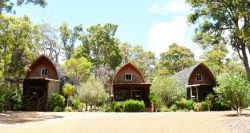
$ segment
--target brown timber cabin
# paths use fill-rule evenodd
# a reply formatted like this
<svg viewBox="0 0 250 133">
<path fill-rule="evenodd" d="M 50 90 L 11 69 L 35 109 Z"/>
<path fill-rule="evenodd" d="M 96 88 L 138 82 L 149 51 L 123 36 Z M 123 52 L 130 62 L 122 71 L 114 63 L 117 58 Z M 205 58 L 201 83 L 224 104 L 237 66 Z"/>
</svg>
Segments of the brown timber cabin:
<svg viewBox="0 0 250 133">
<path fill-rule="evenodd" d="M 149 98 L 150 88 L 151 84 L 145 82 L 144 78 L 139 70 L 133 65 L 129 63 L 127 64 L 126 64 L 118 70 L 113 80 L 113 88 L 112 92 L 113 96 L 113 100 L 118 101 L 123 101 L 128 99 L 143 100 L 146 106 L 150 106 L 149 103 Z"/>
<path fill-rule="evenodd" d="M 215 78 L 213 74 L 210 70 L 205 64 L 201 63 L 200 63 L 185 69 L 175 74 L 174 77 L 177 78 L 181 85 L 185 87 L 186 89 L 186 95 L 187 99 L 192 99 L 198 102 L 205 100 L 206 96 L 210 93 L 213 93 L 213 88 L 216 84 L 216 82 Z"/>
<path fill-rule="evenodd" d="M 30 66 L 25 77 L 23 85 L 23 93 L 25 100 L 25 110 L 32 111 L 46 111 L 47 109 L 47 103 L 49 95 L 55 92 L 61 93 L 62 91 L 61 90 L 64 82 L 66 78 L 66 74 L 61 70 L 59 64 L 56 63 L 51 60 L 47 57 L 43 55 L 42 55 L 36 59 Z"/>
</svg>

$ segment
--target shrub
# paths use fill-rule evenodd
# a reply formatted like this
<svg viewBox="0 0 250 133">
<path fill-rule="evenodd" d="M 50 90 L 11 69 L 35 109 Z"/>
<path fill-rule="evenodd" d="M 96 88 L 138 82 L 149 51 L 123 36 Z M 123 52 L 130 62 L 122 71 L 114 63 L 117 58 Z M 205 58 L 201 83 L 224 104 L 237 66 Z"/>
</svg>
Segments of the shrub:
<svg viewBox="0 0 250 133">
<path fill-rule="evenodd" d="M 10 102 L 11 106 L 12 109 L 16 111 L 22 110 L 23 104 L 23 97 L 21 91 L 17 89 L 15 89 L 9 93 Z"/>
<path fill-rule="evenodd" d="M 178 109 L 185 110 L 193 110 L 194 108 L 195 102 L 192 100 L 187 100 L 183 98 L 181 100 L 176 102 L 176 105 Z"/>
<path fill-rule="evenodd" d="M 240 115 L 241 115 L 243 109 L 248 107 L 250 104 L 250 84 L 246 77 L 239 73 L 227 73 L 222 75 L 218 78 L 219 86 L 215 88 L 215 92 L 218 94 L 219 98 L 230 102 L 231 106 L 237 110 L 237 114 Z"/>
<path fill-rule="evenodd" d="M 184 95 L 184 88 L 180 86 L 179 82 L 174 78 L 172 77 L 156 77 L 153 81 L 151 89 L 152 90 L 151 93 L 153 93 L 154 97 L 152 98 L 158 98 L 156 102 L 163 102 L 161 103 L 168 107 L 169 107 L 177 101 L 181 99 Z M 158 100 L 159 99 L 161 100 Z"/>
<path fill-rule="evenodd" d="M 101 110 L 105 112 L 109 112 L 112 111 L 112 105 L 108 103 L 104 103 L 101 108 Z"/>
<path fill-rule="evenodd" d="M 179 108 L 176 106 L 178 105 L 174 104 L 170 107 L 170 110 L 175 111 Z"/>
<path fill-rule="evenodd" d="M 56 107 L 59 108 L 60 106 L 61 109 L 61 111 L 64 105 L 65 100 L 63 96 L 59 94 L 55 93 L 53 93 L 50 97 L 48 102 L 48 106 L 50 111 L 54 111 Z"/>
<path fill-rule="evenodd" d="M 125 106 L 124 111 L 127 112 L 144 112 L 145 108 L 145 105 L 143 101 L 133 100 L 126 100 L 125 102 Z"/>
<path fill-rule="evenodd" d="M 51 111 L 56 112 L 61 112 L 62 111 L 62 107 L 58 106 L 57 106 Z"/>
<path fill-rule="evenodd" d="M 112 107 L 113 111 L 118 112 L 123 112 L 125 107 L 125 106 L 124 102 L 116 101 L 112 103 Z"/>
<path fill-rule="evenodd" d="M 203 110 L 201 111 L 209 111 L 210 110 L 211 104 L 207 101 L 203 101 L 201 102 L 202 108 Z"/>
<path fill-rule="evenodd" d="M 173 111 L 169 108 L 165 106 L 162 106 L 160 109 L 161 112 L 170 112 Z"/>
<path fill-rule="evenodd" d="M 83 103 L 80 103 L 82 102 L 78 99 L 79 98 L 73 97 L 71 105 L 74 110 L 81 110 L 83 107 Z"/>
<path fill-rule="evenodd" d="M 72 107 L 66 107 L 64 110 L 64 112 L 72 112 L 73 111 Z"/>
<path fill-rule="evenodd" d="M 5 99 L 5 95 L 1 94 L 0 95 L 0 112 L 3 112 L 5 109 L 5 101 L 6 103 Z"/>
</svg>

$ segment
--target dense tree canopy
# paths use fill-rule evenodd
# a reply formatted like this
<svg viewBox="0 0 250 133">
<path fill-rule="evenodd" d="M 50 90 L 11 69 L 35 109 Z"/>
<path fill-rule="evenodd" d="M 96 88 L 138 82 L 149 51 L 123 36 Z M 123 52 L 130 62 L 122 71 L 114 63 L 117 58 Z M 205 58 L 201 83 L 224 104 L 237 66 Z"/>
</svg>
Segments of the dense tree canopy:
<svg viewBox="0 0 250 133">
<path fill-rule="evenodd" d="M 241 60 L 242 60 L 247 74 L 248 80 L 250 80 L 250 69 L 248 59 L 248 55 L 246 55 L 250 53 L 250 12 L 249 7 L 250 9 L 250 0 L 231 0 L 215 1 L 193 0 L 186 0 L 191 6 L 193 12 L 189 15 L 188 20 L 189 22 L 194 24 L 196 23 L 200 24 L 196 30 L 195 41 L 199 43 L 204 47 L 215 45 L 222 43 L 224 43 L 232 46 L 234 50 L 236 50 Z"/>
<path fill-rule="evenodd" d="M 13 8 L 15 5 L 20 6 L 24 4 L 28 4 L 31 3 L 35 5 L 39 5 L 43 7 L 45 7 L 47 4 L 46 0 L 13 0 L 15 1 L 9 0 L 0 0 L 0 14 L 1 14 L 3 10 L 7 12 L 12 12 L 14 11 L 15 14 L 15 11 L 13 9 Z"/>
<path fill-rule="evenodd" d="M 71 28 L 70 30 L 67 23 L 61 23 L 63 24 L 59 26 L 61 27 L 59 27 L 61 40 L 63 44 L 65 54 L 65 58 L 68 59 L 70 59 L 72 57 L 74 50 L 76 41 L 77 41 L 79 36 L 83 30 L 82 25 L 75 26 L 72 31 Z"/>
<path fill-rule="evenodd" d="M 189 49 L 179 45 L 175 43 L 174 43 L 169 46 L 169 50 L 163 53 L 161 53 L 159 62 L 156 67 L 157 69 L 157 74 L 163 76 L 172 75 L 179 71 L 183 70 L 183 69 L 191 66 L 195 64 L 194 55 L 194 53 Z"/>
<path fill-rule="evenodd" d="M 75 85 L 79 85 L 81 81 L 82 82 L 85 81 L 89 78 L 90 74 L 90 70 L 91 64 L 86 58 L 82 57 L 80 58 L 72 58 L 68 60 L 66 60 L 64 64 L 62 66 L 63 69 L 66 73 L 69 78 L 70 78 L 71 82 Z"/>
<path fill-rule="evenodd" d="M 80 39 L 82 42 L 81 50 L 82 50 L 78 56 L 83 56 L 87 58 L 93 63 L 93 68 L 97 69 L 102 65 L 106 65 L 110 67 L 111 69 L 115 69 L 121 63 L 122 57 L 119 50 L 118 45 L 119 43 L 117 38 L 115 38 L 115 34 L 118 26 L 113 24 L 108 23 L 104 25 L 97 24 L 88 28 L 87 29 L 87 33 L 82 35 Z"/>
<path fill-rule="evenodd" d="M 34 51 L 35 47 L 34 43 L 34 28 L 30 21 L 28 17 L 26 16 L 20 18 L 14 17 L 10 17 L 4 16 L 2 15 L 0 19 L 0 51 L 0 68 L 1 66 L 0 72 L 0 76 L 2 75 L 4 80 L 7 82 L 7 81 L 14 82 L 18 83 L 19 79 L 24 76 L 25 72 L 25 68 L 30 62 L 30 60 L 34 58 L 34 53 L 31 52 Z"/>
</svg>

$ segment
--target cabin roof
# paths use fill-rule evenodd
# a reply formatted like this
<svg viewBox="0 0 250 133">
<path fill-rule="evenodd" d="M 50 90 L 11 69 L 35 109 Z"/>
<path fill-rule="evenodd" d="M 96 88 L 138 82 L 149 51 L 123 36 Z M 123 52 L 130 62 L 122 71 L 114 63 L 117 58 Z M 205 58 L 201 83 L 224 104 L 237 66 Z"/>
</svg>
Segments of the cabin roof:
<svg viewBox="0 0 250 133">
<path fill-rule="evenodd" d="M 206 69 L 211 73 L 213 79 L 215 79 L 212 73 L 208 67 L 204 64 L 203 63 L 199 63 L 197 64 L 192 66 L 188 68 L 186 68 L 181 71 L 178 72 L 173 76 L 179 81 L 180 85 L 184 86 L 188 85 L 190 77 L 195 69 L 200 66 L 201 66 Z"/>
<path fill-rule="evenodd" d="M 48 57 L 44 55 L 40 55 L 37 59 L 33 61 L 31 65 L 30 64 L 29 69 L 35 65 L 39 60 L 43 58 L 47 60 L 55 67 L 58 77 L 59 80 L 63 78 L 67 77 L 65 72 L 61 69 L 60 64 L 59 64 L 54 61 L 53 61 Z M 26 75 L 26 79 L 29 73 L 29 70 L 27 74 Z"/>
<path fill-rule="evenodd" d="M 134 66 L 134 65 L 130 63 L 126 63 L 128 64 L 123 65 L 116 73 L 113 79 L 113 84 L 114 82 L 114 81 L 116 78 L 120 71 L 129 66 L 130 66 L 138 72 L 139 76 L 141 76 L 141 77 L 143 81 L 144 84 L 145 82 L 145 80 L 142 74 L 139 69 Z"/>
</svg>

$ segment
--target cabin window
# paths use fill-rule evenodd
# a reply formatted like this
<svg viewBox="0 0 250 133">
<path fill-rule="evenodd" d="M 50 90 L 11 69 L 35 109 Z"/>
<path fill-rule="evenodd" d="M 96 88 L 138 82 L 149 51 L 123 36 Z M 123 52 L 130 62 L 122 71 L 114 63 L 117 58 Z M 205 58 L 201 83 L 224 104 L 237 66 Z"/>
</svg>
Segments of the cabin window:
<svg viewBox="0 0 250 133">
<path fill-rule="evenodd" d="M 132 74 L 130 73 L 126 73 L 125 76 L 125 81 L 132 81 Z"/>
<path fill-rule="evenodd" d="M 47 76 L 48 74 L 48 69 L 46 68 L 42 68 L 41 71 L 41 76 Z"/>
<path fill-rule="evenodd" d="M 201 74 L 197 74 L 196 77 L 197 82 L 198 81 L 202 81 L 203 79 L 202 75 Z"/>
</svg>

